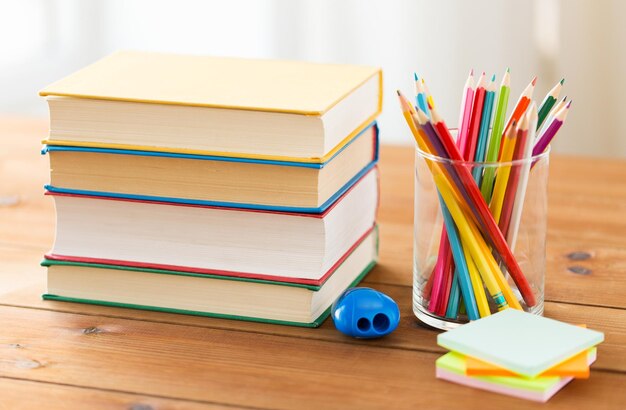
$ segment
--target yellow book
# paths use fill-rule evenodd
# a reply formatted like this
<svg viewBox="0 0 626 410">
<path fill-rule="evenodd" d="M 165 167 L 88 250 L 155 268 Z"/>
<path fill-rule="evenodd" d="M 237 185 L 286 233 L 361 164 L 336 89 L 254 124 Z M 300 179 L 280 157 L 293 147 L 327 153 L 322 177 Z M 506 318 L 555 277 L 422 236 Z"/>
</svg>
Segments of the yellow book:
<svg viewBox="0 0 626 410">
<path fill-rule="evenodd" d="M 144 150 L 306 162 L 324 162 L 372 122 L 382 109 L 382 71 L 378 68 L 361 66 L 282 61 L 208 57 L 125 51 L 113 54 L 43 89 L 40 94 L 48 99 L 51 120 L 50 135 L 44 142 L 48 144 Z"/>
</svg>

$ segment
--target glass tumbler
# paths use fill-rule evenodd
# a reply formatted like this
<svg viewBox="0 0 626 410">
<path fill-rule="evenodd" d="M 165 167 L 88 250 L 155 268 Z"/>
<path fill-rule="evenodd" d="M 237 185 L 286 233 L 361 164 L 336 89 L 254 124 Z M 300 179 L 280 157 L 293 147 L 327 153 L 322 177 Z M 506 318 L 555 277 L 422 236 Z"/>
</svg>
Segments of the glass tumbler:
<svg viewBox="0 0 626 410">
<path fill-rule="evenodd" d="M 446 330 L 510 307 L 515 307 L 534 314 L 543 314 L 546 255 L 547 185 L 549 162 L 549 149 L 541 154 L 527 159 L 498 163 L 455 161 L 426 153 L 416 148 L 415 157 L 414 242 L 413 273 L 413 310 L 418 319 L 430 326 Z M 518 288 L 519 276 L 512 277 L 488 231 L 466 189 L 462 188 L 461 168 L 465 168 L 472 176 L 464 179 L 476 185 L 516 260 L 526 283 L 526 296 L 531 291 L 534 298 L 525 298 Z"/>
</svg>

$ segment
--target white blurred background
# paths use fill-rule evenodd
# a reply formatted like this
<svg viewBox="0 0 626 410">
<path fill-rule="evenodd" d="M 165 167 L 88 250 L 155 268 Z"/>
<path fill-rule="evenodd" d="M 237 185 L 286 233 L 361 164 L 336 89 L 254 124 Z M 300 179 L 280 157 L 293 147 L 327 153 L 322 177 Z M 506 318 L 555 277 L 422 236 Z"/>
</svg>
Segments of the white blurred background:
<svg viewBox="0 0 626 410">
<path fill-rule="evenodd" d="M 450 125 L 456 124 L 463 83 L 470 68 L 497 74 L 499 83 L 506 66 L 512 71 L 512 97 L 514 101 L 534 74 L 539 77 L 535 98 L 540 101 L 548 90 L 562 77 L 566 78 L 564 93 L 575 100 L 568 121 L 554 146 L 554 152 L 585 155 L 626 156 L 626 122 L 621 116 L 625 112 L 626 78 L 626 0 L 518 0 L 514 1 L 480 0 L 469 1 L 321 0 L 304 1 L 286 0 L 223 0 L 219 1 L 163 0 L 0 0 L 0 117 L 47 116 L 46 103 L 36 95 L 42 87 L 118 49 L 129 49 L 213 55 L 307 60 L 320 62 L 351 63 L 382 66 L 385 77 L 385 104 L 380 123 L 383 143 L 408 144 L 412 143 L 395 100 L 396 87 L 412 94 L 412 72 L 425 78 L 440 110 Z"/>
</svg>

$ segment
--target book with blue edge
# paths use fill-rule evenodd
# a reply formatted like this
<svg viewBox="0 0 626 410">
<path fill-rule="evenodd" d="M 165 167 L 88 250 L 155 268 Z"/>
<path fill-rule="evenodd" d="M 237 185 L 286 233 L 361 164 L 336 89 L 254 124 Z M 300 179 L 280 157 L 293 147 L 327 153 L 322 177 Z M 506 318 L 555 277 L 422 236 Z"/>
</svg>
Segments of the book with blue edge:
<svg viewBox="0 0 626 410">
<path fill-rule="evenodd" d="M 40 94 L 46 97 L 50 108 L 50 132 L 42 152 L 50 158 L 51 178 L 45 190 L 56 201 L 57 225 L 55 244 L 42 263 L 49 270 L 47 299 L 316 327 L 327 317 L 329 306 L 343 290 L 358 283 L 377 262 L 378 236 L 375 223 L 378 200 L 378 129 L 375 120 L 382 106 L 382 75 L 380 69 L 370 67 L 279 61 L 206 57 L 120 51 L 43 89 Z"/>
</svg>

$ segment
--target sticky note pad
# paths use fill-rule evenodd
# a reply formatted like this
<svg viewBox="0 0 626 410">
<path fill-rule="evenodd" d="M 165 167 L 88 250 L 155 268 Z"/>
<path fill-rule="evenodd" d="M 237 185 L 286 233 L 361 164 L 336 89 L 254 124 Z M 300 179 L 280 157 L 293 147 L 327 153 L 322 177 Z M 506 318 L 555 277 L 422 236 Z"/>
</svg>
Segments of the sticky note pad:
<svg viewBox="0 0 626 410">
<path fill-rule="evenodd" d="M 604 337 L 603 333 L 578 327 L 554 320 L 512 309 L 507 309 L 490 316 L 438 335 L 438 344 L 443 347 L 502 367 L 514 373 L 528 377 L 534 377 L 581 352 L 590 348 L 603 341 Z"/>
</svg>

